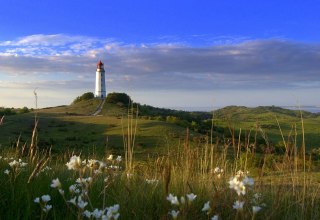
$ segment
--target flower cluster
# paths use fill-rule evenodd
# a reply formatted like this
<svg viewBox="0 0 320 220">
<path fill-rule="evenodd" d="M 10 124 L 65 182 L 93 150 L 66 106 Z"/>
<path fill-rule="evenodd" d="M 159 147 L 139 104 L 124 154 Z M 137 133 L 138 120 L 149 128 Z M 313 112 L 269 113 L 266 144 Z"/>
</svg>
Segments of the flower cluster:
<svg viewBox="0 0 320 220">
<path fill-rule="evenodd" d="M 9 162 L 9 166 L 14 169 L 19 169 L 27 166 L 27 163 L 24 162 L 20 159 L 19 158 L 17 162 L 17 160 L 13 160 L 12 162 Z"/>
<path fill-rule="evenodd" d="M 160 180 L 154 179 L 146 179 L 146 182 L 149 184 L 153 184 L 157 185 L 159 181 Z"/>
<path fill-rule="evenodd" d="M 117 220 L 119 217 L 120 216 L 119 212 L 119 208 L 120 208 L 119 204 L 115 204 L 115 205 L 108 207 L 103 210 L 95 209 L 95 210 L 91 212 L 87 210 L 86 210 L 83 212 L 83 216 L 87 218 L 92 218 L 106 220 Z"/>
<path fill-rule="evenodd" d="M 3 158 L 3 160 L 8 161 L 13 160 L 10 162 L 8 162 L 8 164 L 10 167 L 10 169 L 3 170 L 6 175 L 10 175 L 13 179 L 14 180 L 20 173 L 28 164 L 28 163 L 23 162 L 22 159 L 20 159 L 16 160 L 11 157 L 12 158 Z M 2 157 L 1 158 L 2 160 Z"/>
<path fill-rule="evenodd" d="M 214 175 L 218 176 L 216 177 L 220 179 L 224 172 L 224 169 L 219 168 L 221 167 L 216 167 L 213 171 Z"/>
<path fill-rule="evenodd" d="M 81 168 L 82 166 L 82 162 L 80 156 L 77 156 L 75 155 L 71 157 L 69 161 L 69 162 L 66 163 L 66 167 L 67 166 L 69 170 L 77 170 Z"/>
<path fill-rule="evenodd" d="M 244 172 L 240 170 L 239 170 L 234 177 L 230 178 L 229 184 L 229 188 L 235 190 L 238 195 L 238 200 L 234 202 L 233 206 L 233 210 L 234 209 L 238 211 L 242 211 L 244 207 L 245 201 L 244 201 L 239 197 L 246 195 L 248 189 L 254 185 L 254 181 L 253 178 L 248 177 L 248 172 Z M 253 195 L 252 204 L 252 210 L 253 216 L 263 208 L 257 204 L 261 203 L 260 202 L 260 194 L 257 193 Z"/>
<path fill-rule="evenodd" d="M 266 204 L 262 202 L 262 197 L 260 193 L 256 193 L 253 195 L 252 202 L 252 209 L 253 215 L 254 215 L 259 212 L 262 208 L 263 207 L 267 206 L 266 205 Z"/>
<path fill-rule="evenodd" d="M 204 205 L 201 211 L 206 212 L 207 215 L 209 216 L 212 210 L 210 206 L 210 201 L 207 201 Z M 215 216 L 211 217 L 211 220 L 218 220 L 218 215 L 213 215 Z"/>
<path fill-rule="evenodd" d="M 117 157 L 115 160 L 117 163 L 120 163 L 122 161 L 122 157 L 120 155 L 118 156 Z M 113 160 L 114 155 L 110 154 L 108 158 L 107 159 L 107 160 L 112 161 L 114 160 L 114 158 Z"/>
<path fill-rule="evenodd" d="M 108 155 L 110 156 L 106 159 L 110 162 L 109 165 L 101 161 L 94 159 L 85 160 L 81 160 L 80 156 L 73 155 L 70 159 L 66 164 L 69 170 L 77 170 L 81 169 L 88 168 L 95 174 L 100 174 L 106 169 L 115 170 L 113 171 L 120 170 L 121 168 L 121 166 L 119 165 L 122 160 L 122 158 L 121 156 L 117 156 L 117 157 L 114 161 L 113 159 L 113 155 Z"/>
<path fill-rule="evenodd" d="M 52 168 L 48 166 L 45 166 L 44 168 L 40 170 L 40 171 L 37 175 L 38 177 L 38 174 L 43 173 L 47 174 L 48 172 L 52 170 Z"/>
<path fill-rule="evenodd" d="M 167 197 L 166 199 L 172 204 L 170 205 L 178 206 L 180 209 L 180 211 L 172 210 L 168 213 L 168 214 L 172 216 L 173 219 L 176 219 L 178 216 L 181 210 L 185 209 L 184 205 L 187 204 L 188 207 L 192 202 L 196 199 L 197 195 L 193 194 L 194 193 L 186 194 L 186 196 L 181 196 L 179 201 L 178 197 L 170 193 Z M 186 202 L 187 199 L 187 203 Z"/>
<path fill-rule="evenodd" d="M 75 170 L 79 171 L 79 178 L 76 179 L 74 184 L 70 185 L 69 188 L 70 197 L 66 199 L 64 190 L 63 190 L 61 182 L 58 178 L 52 180 L 50 187 L 57 189 L 62 196 L 64 200 L 67 204 L 71 204 L 71 206 L 68 205 L 69 208 L 75 207 L 78 211 L 77 210 L 78 214 L 88 218 L 102 219 L 109 220 L 115 220 L 119 218 L 119 205 L 117 204 L 106 208 L 101 210 L 96 208 L 92 212 L 86 209 L 89 203 L 91 204 L 89 194 L 90 185 L 91 185 L 95 178 L 95 175 L 99 174 L 109 169 L 106 163 L 98 160 L 93 159 L 85 160 L 81 160 L 80 156 L 72 156 L 69 161 L 66 165 L 69 170 Z M 112 157 L 109 156 L 109 160 L 113 160 L 112 161 L 112 163 L 121 163 L 121 156 L 118 156 L 114 162 Z M 105 178 L 106 184 L 111 179 L 112 175 Z M 87 177 L 83 177 L 88 174 L 91 175 Z"/>
<path fill-rule="evenodd" d="M 88 204 L 89 203 L 84 200 L 82 195 L 78 195 L 80 196 L 76 196 L 68 201 L 70 203 L 74 205 L 80 209 L 84 209 Z"/>
<path fill-rule="evenodd" d="M 4 157 L 0 156 L 0 160 L 8 161 L 9 160 L 14 160 L 14 158 L 12 157 L 8 158 L 10 157 Z"/>
<path fill-rule="evenodd" d="M 230 178 L 229 184 L 229 188 L 232 189 L 234 189 L 238 195 L 238 196 L 247 194 L 246 193 L 246 188 L 249 186 L 253 186 L 254 184 L 254 180 L 246 175 L 243 171 L 239 170 L 237 173 L 234 177 Z"/>
<path fill-rule="evenodd" d="M 39 204 L 41 208 L 42 211 L 46 213 L 47 213 L 52 209 L 52 205 L 48 204 L 48 203 L 51 199 L 50 195 L 43 195 L 40 197 L 36 197 L 34 200 L 34 202 Z"/>
</svg>

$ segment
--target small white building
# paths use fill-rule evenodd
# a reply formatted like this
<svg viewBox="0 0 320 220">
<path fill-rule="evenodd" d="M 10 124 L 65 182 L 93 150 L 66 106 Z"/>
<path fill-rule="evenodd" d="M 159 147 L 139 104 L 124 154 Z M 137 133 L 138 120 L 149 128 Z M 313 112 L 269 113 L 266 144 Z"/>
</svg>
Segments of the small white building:
<svg viewBox="0 0 320 220">
<path fill-rule="evenodd" d="M 106 92 L 105 75 L 104 65 L 101 61 L 101 60 L 97 63 L 96 78 L 95 95 L 95 97 L 100 98 L 105 98 L 106 96 Z"/>
</svg>

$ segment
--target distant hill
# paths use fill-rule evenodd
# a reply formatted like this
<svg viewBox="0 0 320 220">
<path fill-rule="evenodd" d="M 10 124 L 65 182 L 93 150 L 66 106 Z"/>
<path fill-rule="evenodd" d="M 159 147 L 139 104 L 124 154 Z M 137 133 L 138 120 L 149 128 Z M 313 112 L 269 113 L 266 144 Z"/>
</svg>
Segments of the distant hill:
<svg viewBox="0 0 320 220">
<path fill-rule="evenodd" d="M 259 117 L 260 118 L 265 117 L 269 118 L 271 114 L 273 116 L 271 117 L 277 116 L 281 118 L 285 117 L 286 118 L 294 117 L 295 118 L 300 118 L 302 113 L 303 118 L 315 118 L 319 116 L 320 114 L 318 113 L 313 113 L 305 111 L 293 110 L 291 110 L 279 107 L 273 106 L 267 106 L 251 107 L 253 108 L 242 106 L 228 106 L 223 108 L 222 108 L 215 111 L 214 112 L 215 117 L 221 118 L 225 117 L 226 118 L 231 118 L 240 120 L 247 119 L 251 119 L 255 117 Z"/>
</svg>

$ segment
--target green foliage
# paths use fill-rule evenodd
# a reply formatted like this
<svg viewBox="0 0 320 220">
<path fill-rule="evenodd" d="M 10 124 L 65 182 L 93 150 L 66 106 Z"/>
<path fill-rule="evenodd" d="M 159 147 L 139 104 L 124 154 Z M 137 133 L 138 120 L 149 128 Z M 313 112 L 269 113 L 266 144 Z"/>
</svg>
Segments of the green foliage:
<svg viewBox="0 0 320 220">
<path fill-rule="evenodd" d="M 73 104 L 83 101 L 92 99 L 94 98 L 94 94 L 91 92 L 87 92 L 82 95 L 77 97 L 73 102 Z"/>
<path fill-rule="evenodd" d="M 4 115 L 8 116 L 11 115 L 15 115 L 16 114 L 16 110 L 15 112 L 14 108 L 0 108 L 0 116 Z"/>
<path fill-rule="evenodd" d="M 117 104 L 121 105 L 128 106 L 131 101 L 132 101 L 130 97 L 125 93 L 119 93 L 113 92 L 115 93 L 110 93 L 107 95 L 106 102 L 109 103 Z"/>
<path fill-rule="evenodd" d="M 24 113 L 29 113 L 30 111 L 27 107 L 23 107 L 23 108 L 19 110 L 19 113 L 23 114 Z"/>
</svg>

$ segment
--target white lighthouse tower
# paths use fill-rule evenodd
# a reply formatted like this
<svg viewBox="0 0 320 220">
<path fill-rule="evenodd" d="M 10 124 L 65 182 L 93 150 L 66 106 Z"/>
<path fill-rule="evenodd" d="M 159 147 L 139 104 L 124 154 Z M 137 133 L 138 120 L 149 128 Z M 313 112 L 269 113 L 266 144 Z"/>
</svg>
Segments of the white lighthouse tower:
<svg viewBox="0 0 320 220">
<path fill-rule="evenodd" d="M 105 76 L 105 71 L 103 65 L 104 65 L 101 61 L 101 60 L 97 63 L 96 78 L 95 95 L 96 97 L 101 98 L 105 98 L 106 96 Z"/>
</svg>

